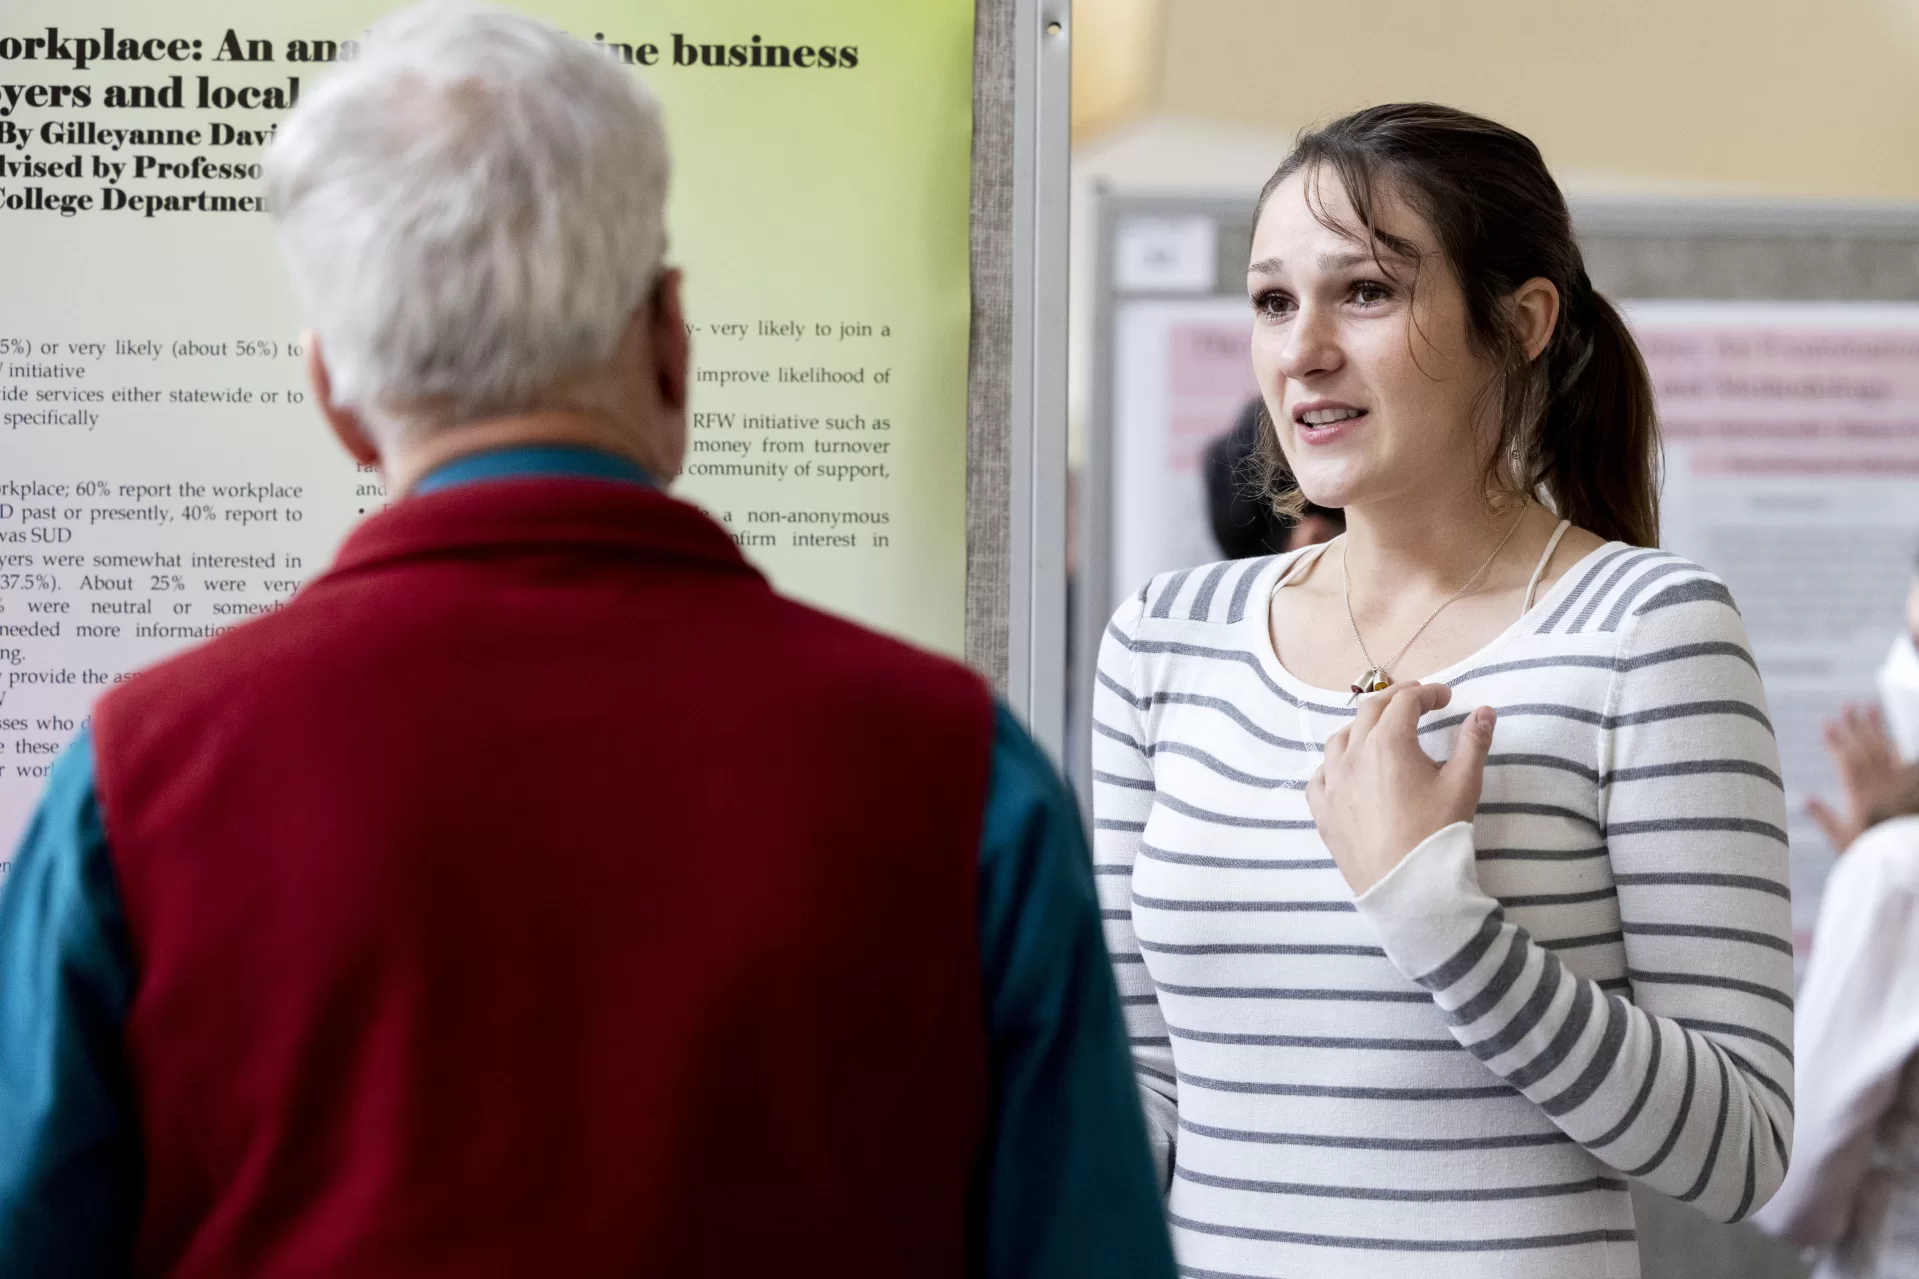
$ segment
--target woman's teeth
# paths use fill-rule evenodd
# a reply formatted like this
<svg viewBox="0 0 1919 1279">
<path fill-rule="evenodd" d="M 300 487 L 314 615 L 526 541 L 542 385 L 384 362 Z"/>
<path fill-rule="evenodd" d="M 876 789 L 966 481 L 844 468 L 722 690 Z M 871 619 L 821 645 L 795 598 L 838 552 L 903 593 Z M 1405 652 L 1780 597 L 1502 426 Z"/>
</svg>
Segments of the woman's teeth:
<svg viewBox="0 0 1919 1279">
<path fill-rule="evenodd" d="M 1344 408 L 1310 411 L 1301 415 L 1302 424 L 1309 426 L 1322 426 L 1361 416 L 1364 410 Z"/>
</svg>

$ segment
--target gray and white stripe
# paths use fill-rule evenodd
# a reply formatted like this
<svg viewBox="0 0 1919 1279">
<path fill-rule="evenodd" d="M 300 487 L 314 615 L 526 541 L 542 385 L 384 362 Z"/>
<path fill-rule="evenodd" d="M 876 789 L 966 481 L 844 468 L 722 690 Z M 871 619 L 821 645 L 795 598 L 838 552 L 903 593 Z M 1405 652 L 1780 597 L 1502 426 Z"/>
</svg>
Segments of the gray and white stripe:
<svg viewBox="0 0 1919 1279">
<path fill-rule="evenodd" d="M 1423 1278 L 1638 1274 L 1628 1177 L 1729 1221 L 1747 1214 L 1779 1184 L 1792 1134 L 1791 961 L 1782 791 L 1770 720 L 1739 616 L 1722 584 L 1680 557 L 1613 544 L 1588 555 L 1497 643 L 1441 677 L 1457 687 L 1460 706 L 1422 722 L 1421 743 L 1444 759 L 1467 709 L 1489 703 L 1501 712 L 1476 822 L 1438 837 L 1357 904 L 1316 833 L 1302 793 L 1328 736 L 1351 718 L 1343 698 L 1304 686 L 1277 663 L 1267 638 L 1266 608 L 1289 557 L 1207 566 L 1158 579 L 1114 616 L 1099 658 L 1094 743 L 1097 876 L 1143 1095 L 1164 1169 L 1183 1274 L 1354 1277 L 1419 1266 Z"/>
</svg>

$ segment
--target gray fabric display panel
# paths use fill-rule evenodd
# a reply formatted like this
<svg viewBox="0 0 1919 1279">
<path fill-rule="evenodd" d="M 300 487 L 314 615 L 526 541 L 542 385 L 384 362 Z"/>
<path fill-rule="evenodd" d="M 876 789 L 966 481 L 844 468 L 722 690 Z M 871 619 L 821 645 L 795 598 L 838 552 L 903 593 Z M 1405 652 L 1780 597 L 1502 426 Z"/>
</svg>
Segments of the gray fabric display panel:
<svg viewBox="0 0 1919 1279">
<path fill-rule="evenodd" d="M 1007 673 L 1010 546 L 1009 429 L 1012 399 L 1013 153 L 1014 0 L 976 0 L 971 211 L 971 267 L 972 309 L 968 391 L 967 468 L 967 586 L 965 649 L 966 660 L 1004 693 Z"/>
<path fill-rule="evenodd" d="M 978 0 L 976 7 L 971 249 L 972 315 L 968 391 L 966 656 L 994 685 L 1044 748 L 1057 758 L 1064 751 L 1066 636 L 1066 314 L 1070 129 L 1071 0 Z"/>
</svg>

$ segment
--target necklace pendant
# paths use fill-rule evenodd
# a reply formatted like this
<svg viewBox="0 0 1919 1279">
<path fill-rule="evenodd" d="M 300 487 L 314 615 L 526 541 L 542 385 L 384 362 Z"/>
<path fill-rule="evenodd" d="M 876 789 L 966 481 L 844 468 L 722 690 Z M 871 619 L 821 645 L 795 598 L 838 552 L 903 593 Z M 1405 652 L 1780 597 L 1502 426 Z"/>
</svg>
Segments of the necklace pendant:
<svg viewBox="0 0 1919 1279">
<path fill-rule="evenodd" d="M 1366 671 L 1350 686 L 1354 697 L 1387 689 L 1391 686 L 1392 680 L 1386 671 L 1379 667 L 1372 667 Z"/>
</svg>

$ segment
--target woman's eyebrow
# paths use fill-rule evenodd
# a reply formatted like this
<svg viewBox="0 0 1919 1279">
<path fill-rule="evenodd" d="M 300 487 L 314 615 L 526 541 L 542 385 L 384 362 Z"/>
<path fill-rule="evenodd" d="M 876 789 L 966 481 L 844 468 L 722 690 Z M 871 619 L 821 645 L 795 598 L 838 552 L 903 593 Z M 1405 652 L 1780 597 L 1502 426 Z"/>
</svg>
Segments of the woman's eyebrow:
<svg viewBox="0 0 1919 1279">
<path fill-rule="evenodd" d="M 1375 263 L 1378 259 L 1374 253 L 1358 250 L 1354 250 L 1341 253 L 1322 253 L 1318 258 L 1318 265 L 1321 270 L 1329 272 L 1343 270 L 1358 266 Z"/>
<path fill-rule="evenodd" d="M 1378 254 L 1362 250 L 1353 250 L 1345 252 L 1320 254 L 1317 259 L 1318 269 L 1328 272 L 1340 271 L 1363 265 L 1374 264 L 1390 268 L 1390 265 L 1404 263 L 1400 256 L 1392 253 Z M 1246 271 L 1249 276 L 1281 273 L 1284 269 L 1284 259 L 1274 256 L 1252 262 Z"/>
</svg>

